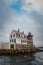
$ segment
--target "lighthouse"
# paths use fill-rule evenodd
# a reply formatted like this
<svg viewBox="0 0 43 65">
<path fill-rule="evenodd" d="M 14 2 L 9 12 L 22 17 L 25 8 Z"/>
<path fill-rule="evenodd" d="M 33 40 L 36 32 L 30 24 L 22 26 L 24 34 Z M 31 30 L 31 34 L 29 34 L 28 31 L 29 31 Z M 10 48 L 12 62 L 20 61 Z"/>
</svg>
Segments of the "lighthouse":
<svg viewBox="0 0 43 65">
<path fill-rule="evenodd" d="M 33 45 L 33 36 L 30 31 L 27 36 L 27 40 L 28 39 L 31 46 Z"/>
</svg>

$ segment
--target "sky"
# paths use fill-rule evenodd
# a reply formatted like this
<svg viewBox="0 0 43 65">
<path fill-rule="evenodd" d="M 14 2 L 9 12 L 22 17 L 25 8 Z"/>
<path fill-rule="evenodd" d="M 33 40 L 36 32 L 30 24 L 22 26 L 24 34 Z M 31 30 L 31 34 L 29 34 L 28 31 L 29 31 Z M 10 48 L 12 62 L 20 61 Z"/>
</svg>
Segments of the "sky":
<svg viewBox="0 0 43 65">
<path fill-rule="evenodd" d="M 43 46 L 43 0 L 0 0 L 0 43 L 3 42 L 9 42 L 9 38 L 10 34 L 13 29 L 17 30 L 19 27 L 20 31 L 24 31 L 24 32 L 27 36 L 28 32 L 31 32 L 33 35 L 33 39 L 34 45 L 39 46 Z"/>
</svg>

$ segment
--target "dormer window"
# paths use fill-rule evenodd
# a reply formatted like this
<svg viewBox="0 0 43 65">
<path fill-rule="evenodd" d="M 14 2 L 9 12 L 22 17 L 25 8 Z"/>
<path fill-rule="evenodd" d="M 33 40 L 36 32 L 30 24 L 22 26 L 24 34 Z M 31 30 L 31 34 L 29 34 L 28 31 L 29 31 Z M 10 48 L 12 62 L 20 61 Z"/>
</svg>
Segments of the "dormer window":
<svg viewBox="0 0 43 65">
<path fill-rule="evenodd" d="M 25 39 L 25 34 L 24 37 Z"/>
<path fill-rule="evenodd" d="M 20 33 L 19 36 L 20 38 Z"/>
<path fill-rule="evenodd" d="M 12 36 L 15 37 L 15 34 Z"/>
<path fill-rule="evenodd" d="M 18 33 L 16 33 L 16 37 L 18 37 Z"/>
<path fill-rule="evenodd" d="M 23 37 L 24 39 L 24 34 Z"/>
</svg>

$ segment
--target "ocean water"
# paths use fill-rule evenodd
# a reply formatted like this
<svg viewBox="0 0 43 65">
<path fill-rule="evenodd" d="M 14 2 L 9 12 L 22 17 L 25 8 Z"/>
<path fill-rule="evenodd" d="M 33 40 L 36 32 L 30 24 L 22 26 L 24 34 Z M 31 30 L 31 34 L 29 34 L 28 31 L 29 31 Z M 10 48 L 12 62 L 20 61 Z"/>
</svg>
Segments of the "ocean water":
<svg viewBox="0 0 43 65">
<path fill-rule="evenodd" d="M 29 53 L 19 54 L 12 56 L 0 56 L 0 65 L 43 65 L 43 52 L 39 52 L 30 54 Z"/>
</svg>

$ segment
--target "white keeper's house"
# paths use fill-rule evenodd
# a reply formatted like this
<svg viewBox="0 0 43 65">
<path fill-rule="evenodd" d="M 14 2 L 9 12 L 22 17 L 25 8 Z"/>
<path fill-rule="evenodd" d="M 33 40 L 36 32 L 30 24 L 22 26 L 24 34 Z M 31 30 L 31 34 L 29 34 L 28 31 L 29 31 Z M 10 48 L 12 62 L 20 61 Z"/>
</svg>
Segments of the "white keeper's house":
<svg viewBox="0 0 43 65">
<path fill-rule="evenodd" d="M 16 49 L 14 50 L 19 49 L 25 48 L 29 47 L 27 48 L 34 47 L 33 42 L 33 36 L 29 31 L 28 35 L 25 35 L 24 32 L 20 32 L 19 28 L 18 30 L 12 30 L 12 32 L 10 34 L 9 38 L 10 42 L 9 43 L 1 44 L 1 48 L 4 49 Z"/>
</svg>

